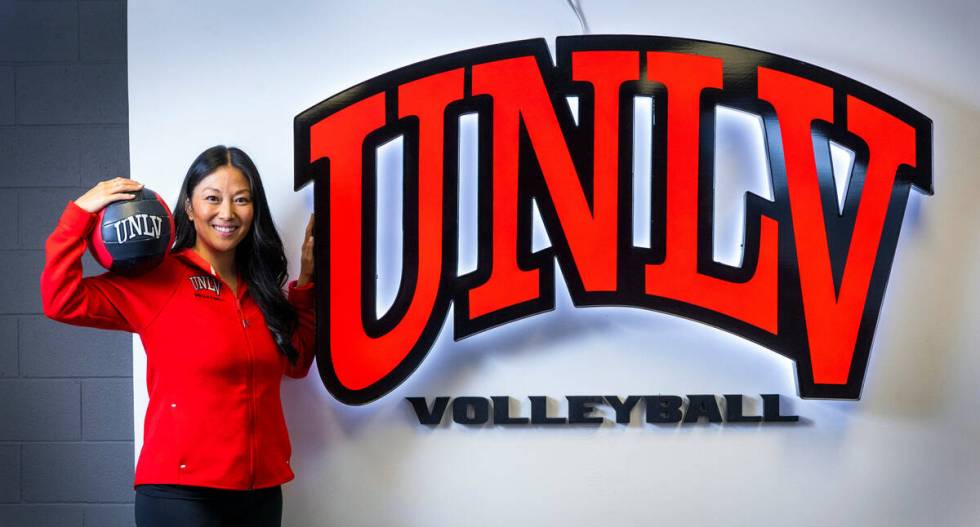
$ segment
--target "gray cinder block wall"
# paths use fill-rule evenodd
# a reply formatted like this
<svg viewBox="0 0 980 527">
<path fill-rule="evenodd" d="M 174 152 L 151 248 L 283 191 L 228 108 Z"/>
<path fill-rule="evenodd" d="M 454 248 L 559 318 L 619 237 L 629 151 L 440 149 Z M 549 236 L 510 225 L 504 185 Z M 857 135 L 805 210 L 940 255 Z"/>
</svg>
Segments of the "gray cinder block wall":
<svg viewBox="0 0 980 527">
<path fill-rule="evenodd" d="M 71 327 L 47 320 L 41 313 L 38 282 L 43 260 L 43 244 L 65 203 L 101 179 L 129 175 L 125 1 L 70 1 L 0 0 L 0 526 L 132 527 L 133 427 L 130 335 Z M 99 270 L 91 261 L 85 262 L 88 274 Z"/>
</svg>

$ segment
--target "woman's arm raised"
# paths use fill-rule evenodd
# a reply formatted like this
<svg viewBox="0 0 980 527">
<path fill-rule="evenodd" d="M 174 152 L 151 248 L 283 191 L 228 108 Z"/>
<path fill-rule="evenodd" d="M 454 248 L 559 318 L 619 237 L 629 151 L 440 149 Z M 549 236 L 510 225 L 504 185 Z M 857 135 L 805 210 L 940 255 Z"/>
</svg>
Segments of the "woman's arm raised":
<svg viewBox="0 0 980 527">
<path fill-rule="evenodd" d="M 285 374 L 291 377 L 298 378 L 303 377 L 307 374 L 314 358 L 315 304 L 313 282 L 313 253 L 314 249 L 313 230 L 314 219 L 311 214 L 305 233 L 305 237 L 301 254 L 301 269 L 299 277 L 296 282 L 290 284 L 288 295 L 290 302 L 296 310 L 299 318 L 297 327 L 294 333 L 292 342 L 299 354 L 296 365 L 291 365 Z"/>
<path fill-rule="evenodd" d="M 41 294 L 44 313 L 50 318 L 71 324 L 118 330 L 135 331 L 132 322 L 120 312 L 116 285 L 107 277 L 82 278 L 82 257 L 86 248 L 86 241 L 95 226 L 98 211 L 110 203 L 135 197 L 132 193 L 141 189 L 143 184 L 123 178 L 101 182 L 66 207 L 54 231 L 47 240 L 45 248 L 45 263 L 41 278 Z"/>
</svg>

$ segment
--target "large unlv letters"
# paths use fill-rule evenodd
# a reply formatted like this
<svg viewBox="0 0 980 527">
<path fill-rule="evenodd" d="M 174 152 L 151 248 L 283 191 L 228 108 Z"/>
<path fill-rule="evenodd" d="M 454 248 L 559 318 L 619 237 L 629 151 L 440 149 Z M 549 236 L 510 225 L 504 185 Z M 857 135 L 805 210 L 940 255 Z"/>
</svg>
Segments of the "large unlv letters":
<svg viewBox="0 0 980 527">
<path fill-rule="evenodd" d="M 378 399 L 408 377 L 428 352 L 453 303 L 456 339 L 554 307 L 554 261 L 560 265 L 574 304 L 635 306 L 678 314 L 731 331 L 796 360 L 800 393 L 803 397 L 859 398 L 871 344 L 911 185 L 931 194 L 931 123 L 924 115 L 869 87 L 823 69 L 783 57 L 727 45 L 659 37 L 594 36 L 558 38 L 556 68 L 542 39 L 467 50 L 403 68 L 348 89 L 296 117 L 296 187 L 315 181 L 318 366 L 325 385 L 341 401 L 355 405 Z M 763 116 L 774 202 L 748 193 L 743 264 L 733 268 L 712 259 L 714 113 L 718 104 Z M 403 273 L 394 305 L 380 318 L 375 315 L 376 147 L 396 136 L 404 136 Z M 460 114 L 479 113 L 479 251 L 477 271 L 457 277 L 457 138 Z M 652 235 L 651 249 L 632 244 L 632 102 L 635 95 L 653 96 L 655 106 Z M 842 214 L 838 209 L 828 142 L 844 145 L 856 153 Z M 531 252 L 532 200 L 537 203 L 553 247 Z M 577 125 L 564 97 L 580 97 Z"/>
</svg>

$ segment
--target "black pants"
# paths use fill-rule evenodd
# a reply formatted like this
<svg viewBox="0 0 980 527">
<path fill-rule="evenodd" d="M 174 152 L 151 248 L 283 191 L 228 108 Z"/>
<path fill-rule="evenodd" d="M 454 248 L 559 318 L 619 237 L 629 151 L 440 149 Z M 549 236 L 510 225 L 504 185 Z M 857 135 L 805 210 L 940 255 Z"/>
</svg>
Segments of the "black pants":
<svg viewBox="0 0 980 527">
<path fill-rule="evenodd" d="M 282 495 L 280 487 L 243 491 L 172 485 L 141 485 L 136 487 L 135 508 L 135 517 L 137 527 L 281 527 Z"/>
</svg>

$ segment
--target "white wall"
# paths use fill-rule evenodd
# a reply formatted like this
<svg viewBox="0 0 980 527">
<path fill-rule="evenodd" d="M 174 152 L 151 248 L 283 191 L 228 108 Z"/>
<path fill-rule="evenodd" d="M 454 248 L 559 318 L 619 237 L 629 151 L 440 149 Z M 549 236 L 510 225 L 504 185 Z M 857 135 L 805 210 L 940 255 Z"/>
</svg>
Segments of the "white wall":
<svg viewBox="0 0 980 527">
<path fill-rule="evenodd" d="M 364 407 L 347 407 L 333 400 L 315 376 L 283 384 L 284 403 L 293 443 L 297 479 L 286 486 L 286 526 L 605 525 L 980 525 L 980 465 L 972 455 L 980 439 L 977 342 L 980 296 L 976 169 L 980 141 L 977 62 L 979 10 L 971 0 L 944 2 L 810 2 L 760 1 L 642 2 L 583 0 L 583 8 L 593 32 L 692 37 L 752 47 L 817 64 L 870 85 L 901 100 L 935 120 L 935 197 L 912 194 L 870 360 L 861 402 L 798 400 L 792 363 L 753 344 L 699 324 L 656 313 L 612 308 L 573 309 L 560 285 L 557 310 L 453 343 L 448 326 L 418 371 L 391 395 Z M 299 242 L 311 204 L 311 188 L 292 193 L 292 118 L 304 109 L 345 88 L 386 71 L 452 51 L 523 38 L 580 33 L 578 22 L 564 0 L 472 2 L 337 2 L 286 0 L 275 3 L 224 0 L 204 2 L 129 2 L 130 144 L 133 176 L 172 199 L 191 160 L 206 147 L 220 143 L 240 145 L 253 156 L 262 172 L 295 275 Z M 745 428 L 710 426 L 667 428 L 644 425 L 545 429 L 419 427 L 404 397 L 410 395 L 562 395 L 595 394 L 779 393 L 790 396 L 790 409 L 806 420 L 798 426 Z M 145 396 L 142 350 L 136 338 L 134 368 L 138 440 Z"/>
</svg>

